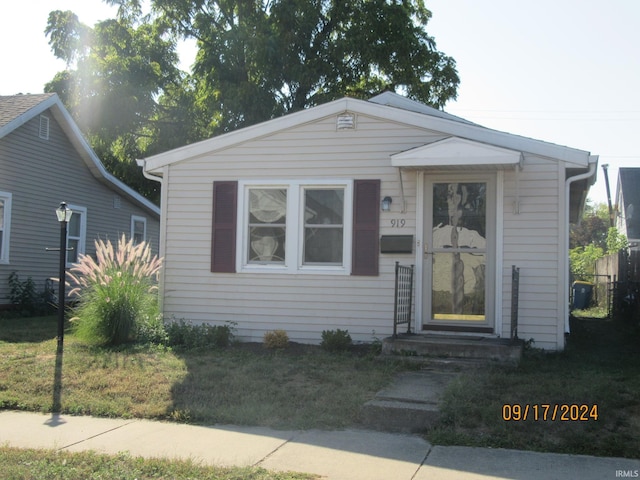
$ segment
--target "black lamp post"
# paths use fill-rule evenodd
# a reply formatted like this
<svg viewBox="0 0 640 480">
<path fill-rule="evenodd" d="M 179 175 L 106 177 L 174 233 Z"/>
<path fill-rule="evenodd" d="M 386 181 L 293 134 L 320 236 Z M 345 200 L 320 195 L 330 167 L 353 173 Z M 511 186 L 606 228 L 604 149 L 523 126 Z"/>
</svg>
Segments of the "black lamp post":
<svg viewBox="0 0 640 480">
<path fill-rule="evenodd" d="M 61 202 L 59 207 L 56 211 L 57 218 L 60 224 L 60 238 L 59 281 L 58 304 L 58 324 L 57 347 L 60 353 L 63 348 L 64 326 L 65 291 L 66 273 L 66 253 L 67 225 L 71 218 L 72 214 L 72 210 L 68 208 L 66 202 Z"/>
</svg>

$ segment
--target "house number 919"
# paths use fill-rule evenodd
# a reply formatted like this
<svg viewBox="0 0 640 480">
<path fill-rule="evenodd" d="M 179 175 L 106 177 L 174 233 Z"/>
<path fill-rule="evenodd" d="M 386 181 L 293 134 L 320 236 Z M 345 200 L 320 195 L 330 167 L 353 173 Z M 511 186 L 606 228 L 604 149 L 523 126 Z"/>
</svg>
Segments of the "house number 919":
<svg viewBox="0 0 640 480">
<path fill-rule="evenodd" d="M 405 219 L 392 219 L 390 220 L 391 224 L 391 227 L 396 228 L 403 228 L 405 225 Z"/>
</svg>

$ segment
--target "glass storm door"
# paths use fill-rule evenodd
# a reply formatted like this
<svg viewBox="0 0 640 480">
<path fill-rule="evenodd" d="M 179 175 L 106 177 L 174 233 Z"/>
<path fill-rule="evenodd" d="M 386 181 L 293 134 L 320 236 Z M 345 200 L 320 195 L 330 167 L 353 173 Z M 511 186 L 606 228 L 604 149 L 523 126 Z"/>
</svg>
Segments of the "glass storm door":
<svg viewBox="0 0 640 480">
<path fill-rule="evenodd" d="M 425 236 L 424 261 L 424 299 L 423 328 L 441 330 L 468 330 L 487 331 L 491 320 L 493 309 L 489 299 L 493 298 L 491 284 L 493 273 L 491 266 L 493 242 L 491 233 L 494 223 L 493 215 L 494 207 L 493 182 L 489 179 L 480 181 L 464 180 L 457 181 L 453 179 L 427 180 L 425 184 Z"/>
</svg>

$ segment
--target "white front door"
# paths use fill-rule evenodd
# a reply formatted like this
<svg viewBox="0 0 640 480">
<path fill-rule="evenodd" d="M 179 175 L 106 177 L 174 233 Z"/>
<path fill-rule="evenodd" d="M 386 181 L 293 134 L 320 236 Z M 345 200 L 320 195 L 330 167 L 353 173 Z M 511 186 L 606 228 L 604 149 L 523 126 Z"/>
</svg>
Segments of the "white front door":
<svg viewBox="0 0 640 480">
<path fill-rule="evenodd" d="M 424 185 L 423 301 L 422 329 L 429 330 L 484 332 L 489 333 L 494 331 L 495 239 L 495 178 L 491 176 L 471 176 L 467 175 L 431 176 L 426 173 Z"/>
</svg>

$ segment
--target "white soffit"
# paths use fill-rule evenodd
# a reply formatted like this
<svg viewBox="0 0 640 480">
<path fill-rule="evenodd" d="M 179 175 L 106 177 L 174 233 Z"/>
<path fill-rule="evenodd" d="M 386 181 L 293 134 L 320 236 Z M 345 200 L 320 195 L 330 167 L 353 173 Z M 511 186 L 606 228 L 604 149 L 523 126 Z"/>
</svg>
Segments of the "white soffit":
<svg viewBox="0 0 640 480">
<path fill-rule="evenodd" d="M 512 167 L 521 163 L 522 153 L 517 151 L 494 146 L 457 137 L 450 137 L 443 140 L 395 154 L 391 155 L 391 162 L 393 167 L 406 167 L 419 169 L 438 168 L 461 168 L 486 167 L 499 168 Z"/>
</svg>

